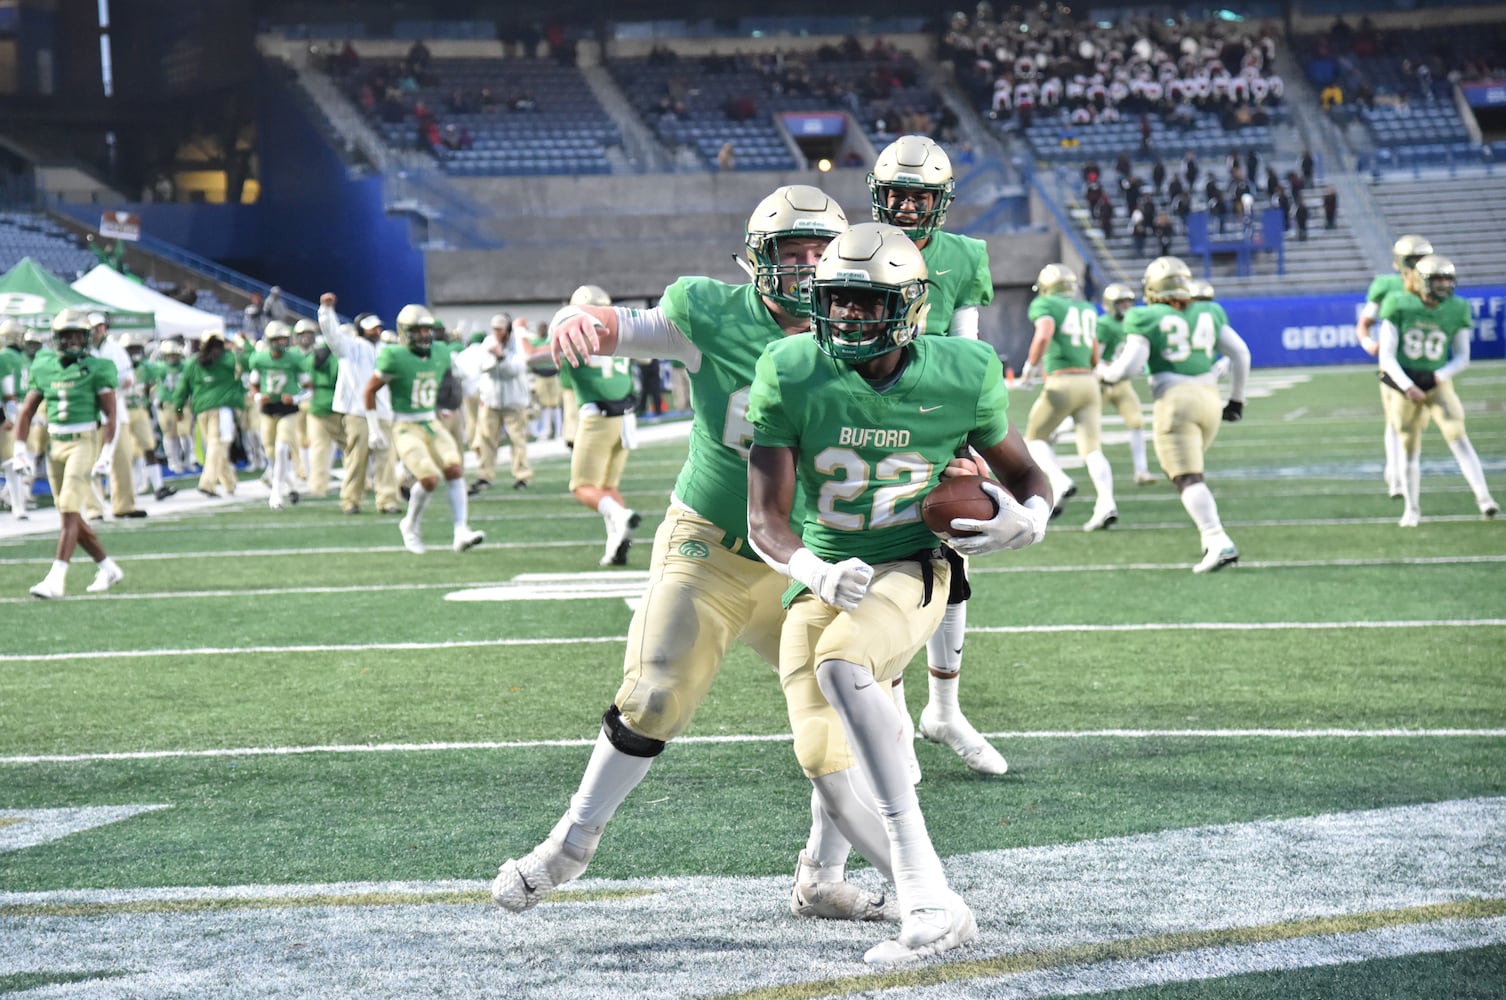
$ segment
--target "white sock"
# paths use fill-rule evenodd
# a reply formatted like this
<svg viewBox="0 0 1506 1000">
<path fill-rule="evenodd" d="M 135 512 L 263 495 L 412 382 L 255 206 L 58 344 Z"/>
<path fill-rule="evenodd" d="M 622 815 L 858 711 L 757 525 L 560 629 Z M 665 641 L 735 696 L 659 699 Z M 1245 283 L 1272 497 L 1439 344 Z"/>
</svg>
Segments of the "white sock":
<svg viewBox="0 0 1506 1000">
<path fill-rule="evenodd" d="M 430 495 L 428 491 L 419 483 L 415 482 L 410 489 L 410 493 L 408 510 L 404 518 L 413 528 L 417 527 Z"/>
<path fill-rule="evenodd" d="M 137 492 L 141 492 L 141 488 L 146 484 L 146 463 L 144 457 L 140 456 L 135 456 L 131 461 L 133 480 Z"/>
<path fill-rule="evenodd" d="M 918 802 L 903 811 L 885 818 L 885 825 L 889 835 L 895 883 L 902 914 L 908 914 L 918 909 L 944 907 L 947 901 L 947 882 L 941 863 L 932 843 L 920 808 Z"/>
<path fill-rule="evenodd" d="M 96 561 L 97 569 L 115 573 L 119 572 L 118 564 L 114 561 L 112 557 L 106 556 L 102 559 Z"/>
<path fill-rule="evenodd" d="M 1112 468 L 1100 449 L 1085 456 L 1084 462 L 1095 489 L 1097 506 L 1104 508 L 1111 508 L 1115 507 L 1113 489 Z"/>
<path fill-rule="evenodd" d="M 7 486 L 10 496 L 13 514 L 18 516 L 26 514 L 26 478 L 12 469 L 7 473 Z"/>
<path fill-rule="evenodd" d="M 1181 494 L 1181 500 L 1205 541 L 1222 536 L 1223 531 L 1215 499 L 1204 482 L 1197 482 L 1184 489 Z"/>
<path fill-rule="evenodd" d="M 180 460 L 184 466 L 189 466 L 197 464 L 191 436 L 183 436 L 178 439 L 179 445 Z"/>
<path fill-rule="evenodd" d="M 1420 451 L 1406 456 L 1404 467 L 1403 492 L 1405 510 L 1420 513 Z"/>
<path fill-rule="evenodd" d="M 280 463 L 281 475 L 280 481 L 283 485 L 286 492 L 292 492 L 296 486 L 296 479 L 292 446 L 284 444 L 279 444 L 276 449 L 278 462 Z"/>
<path fill-rule="evenodd" d="M 603 496 L 598 503 L 597 510 L 609 524 L 619 511 L 625 511 L 625 508 L 613 498 L 609 496 Z"/>
<path fill-rule="evenodd" d="M 466 526 L 468 517 L 468 499 L 466 483 L 463 477 L 447 481 L 447 488 L 453 523 L 457 529 Z"/>
<path fill-rule="evenodd" d="M 1047 476 L 1052 488 L 1056 504 L 1060 504 L 1063 495 L 1071 485 L 1071 481 L 1061 468 L 1054 454 L 1054 450 L 1049 442 L 1044 440 L 1033 440 L 1025 442 L 1031 457 Z"/>
<path fill-rule="evenodd" d="M 601 829 L 611 820 L 619 806 L 646 775 L 654 758 L 629 755 L 613 746 L 604 732 L 599 732 L 589 761 L 577 791 L 572 797 L 567 814 L 575 826 L 597 831 L 598 840 Z"/>
<path fill-rule="evenodd" d="M 1463 475 L 1474 494 L 1477 502 L 1485 500 L 1490 496 L 1480 460 L 1468 437 L 1462 435 L 1457 439 L 1448 443 Z"/>
<path fill-rule="evenodd" d="M 954 674 L 960 669 L 966 622 L 966 603 L 948 604 L 941 623 L 927 642 L 927 663 L 930 670 Z M 934 681 L 933 677 L 933 693 L 931 699 L 934 704 Z"/>
<path fill-rule="evenodd" d="M 155 461 L 146 466 L 148 482 L 151 488 L 154 492 L 161 489 L 163 483 L 162 468 Z"/>
<path fill-rule="evenodd" d="M 1404 486 L 1403 479 L 1406 460 L 1400 432 L 1388 422 L 1384 429 L 1383 440 L 1385 459 L 1384 476 L 1388 489 Z"/>
<path fill-rule="evenodd" d="M 1146 449 L 1145 433 L 1143 428 L 1136 428 L 1129 431 L 1129 442 L 1135 474 L 1142 475 L 1148 472 Z"/>
<path fill-rule="evenodd" d="M 61 560 L 54 560 L 46 577 L 46 581 L 62 586 L 65 581 L 69 567 L 69 562 Z"/>
</svg>

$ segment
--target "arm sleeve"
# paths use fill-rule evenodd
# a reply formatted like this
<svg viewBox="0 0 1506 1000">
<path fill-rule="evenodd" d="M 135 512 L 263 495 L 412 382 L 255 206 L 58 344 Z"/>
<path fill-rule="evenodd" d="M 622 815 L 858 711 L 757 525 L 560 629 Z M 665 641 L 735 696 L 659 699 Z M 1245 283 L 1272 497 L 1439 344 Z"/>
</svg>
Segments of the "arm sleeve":
<svg viewBox="0 0 1506 1000">
<path fill-rule="evenodd" d="M 1140 371 L 1149 359 L 1150 345 L 1146 338 L 1137 334 L 1127 334 L 1116 358 L 1113 362 L 1104 367 L 1103 380 L 1109 383 L 1116 383 Z"/>
<path fill-rule="evenodd" d="M 1221 353 L 1230 358 L 1231 362 L 1229 399 L 1241 401 L 1245 399 L 1246 384 L 1251 364 L 1251 356 L 1247 344 L 1232 327 L 1225 325 L 1220 330 L 1217 344 Z"/>
<path fill-rule="evenodd" d="M 654 358 L 682 361 L 691 372 L 699 370 L 701 352 L 669 318 L 661 307 L 645 310 L 637 310 L 614 306 L 618 325 L 618 342 L 615 355 L 639 358 Z"/>
<path fill-rule="evenodd" d="M 1451 380 L 1466 369 L 1470 363 L 1470 341 L 1472 332 L 1470 328 L 1463 328 L 1455 333 L 1450 361 L 1435 372 L 1436 378 L 1441 381 Z"/>
<path fill-rule="evenodd" d="M 953 314 L 949 332 L 951 336 L 975 340 L 979 339 L 979 311 L 977 306 L 968 306 L 957 309 Z"/>
<path fill-rule="evenodd" d="M 1392 321 L 1383 318 L 1380 325 L 1378 341 L 1379 345 L 1378 353 L 1380 370 L 1388 376 L 1399 387 L 1404 390 L 1412 386 L 1412 382 L 1402 369 L 1397 359 L 1396 353 L 1399 345 L 1399 330 Z"/>
</svg>

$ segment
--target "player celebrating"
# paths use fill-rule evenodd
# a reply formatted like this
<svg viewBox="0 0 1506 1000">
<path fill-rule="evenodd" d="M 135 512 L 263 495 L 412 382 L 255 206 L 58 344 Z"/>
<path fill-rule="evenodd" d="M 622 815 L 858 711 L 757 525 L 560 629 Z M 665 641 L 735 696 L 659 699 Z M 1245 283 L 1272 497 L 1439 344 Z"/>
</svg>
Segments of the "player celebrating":
<svg viewBox="0 0 1506 1000">
<path fill-rule="evenodd" d="M 1153 484 L 1157 479 L 1148 471 L 1143 409 L 1131 377 L 1113 385 L 1102 384 L 1101 401 L 1102 408 L 1112 404 L 1120 414 L 1127 428 L 1136 485 Z M 1136 301 L 1136 293 L 1130 285 L 1116 282 L 1105 287 L 1102 297 L 1103 313 L 1098 317 L 1096 331 L 1100 349 L 1100 359 L 1109 362 L 1114 359 L 1124 343 L 1123 318 Z"/>
<path fill-rule="evenodd" d="M 216 329 L 202 335 L 196 355 L 185 365 L 183 375 L 172 397 L 173 408 L 181 418 L 190 399 L 204 453 L 204 459 L 198 486 L 200 493 L 213 497 L 217 486 L 226 497 L 235 494 L 237 477 L 229 455 L 230 445 L 235 440 L 237 412 L 243 408 L 245 395 L 239 356 L 227 348 L 223 334 Z"/>
<path fill-rule="evenodd" d="M 1392 246 L 1393 273 L 1376 275 L 1367 291 L 1366 301 L 1356 325 L 1356 334 L 1361 347 L 1372 356 L 1378 355 L 1379 343 L 1375 330 L 1382 304 L 1391 293 L 1405 291 L 1418 293 L 1422 291 L 1416 282 L 1415 266 L 1423 257 L 1435 253 L 1428 238 L 1414 234 L 1404 234 Z M 1406 461 L 1401 436 L 1391 418 L 1392 390 L 1383 384 L 1380 388 L 1383 413 L 1385 417 L 1383 440 L 1385 460 L 1383 473 L 1389 497 L 1405 499 Z"/>
<path fill-rule="evenodd" d="M 785 579 L 762 563 L 747 543 L 747 453 L 754 432 L 745 415 L 756 363 L 766 345 L 809 330 L 809 299 L 804 289 L 826 244 L 848 227 L 840 207 L 818 188 L 795 184 L 777 189 L 754 208 L 745 230 L 748 284 L 730 285 L 707 277 L 682 277 L 668 287 L 653 310 L 574 305 L 561 309 L 550 323 L 555 360 L 565 370 L 577 369 L 591 356 L 635 356 L 682 360 L 689 375 L 694 406 L 690 450 L 655 540 L 648 588 L 631 622 L 622 684 L 608 710 L 577 794 L 548 837 L 527 855 L 503 864 L 491 890 L 497 904 L 511 911 L 525 910 L 584 872 L 610 819 L 667 745 L 688 727 L 733 642 L 740 640 L 777 666 Z M 801 853 L 790 907 L 798 915 L 866 919 L 883 918 L 893 907 L 842 879 L 851 845 L 828 820 L 818 854 Z M 853 825 L 868 821 L 858 842 L 865 856 L 885 873 L 889 868 L 886 836 L 869 796 L 847 784 L 833 778 L 827 797 L 854 814 Z"/>
<path fill-rule="evenodd" d="M 271 455 L 269 507 L 273 510 L 283 510 L 283 496 L 296 505 L 300 498 L 293 482 L 294 449 L 301 447 L 298 428 L 299 396 L 312 380 L 305 370 L 305 356 L 291 346 L 292 330 L 285 321 L 273 320 L 267 324 L 264 333 L 265 350 L 258 350 L 249 359 L 250 383 L 260 414 L 260 438 Z"/>
<path fill-rule="evenodd" d="M 1500 508 L 1489 492 L 1480 460 L 1465 432 L 1465 411 L 1451 383 L 1470 364 L 1470 340 L 1474 326 L 1469 305 L 1455 296 L 1456 272 L 1451 260 L 1432 253 L 1414 262 L 1416 292 L 1405 290 L 1390 292 L 1380 307 L 1379 362 L 1389 424 L 1402 440 L 1404 465 L 1403 492 L 1405 507 L 1399 526 L 1414 527 L 1420 523 L 1420 439 L 1431 417 L 1436 419 L 1484 518 L 1495 518 Z"/>
<path fill-rule="evenodd" d="M 920 250 L 928 270 L 928 312 L 925 319 L 925 333 L 978 339 L 979 309 L 992 301 L 993 287 L 986 246 L 982 241 L 941 230 L 956 184 L 946 151 L 926 135 L 905 135 L 882 150 L 868 178 L 874 220 L 901 228 Z M 1007 762 L 962 714 L 957 700 L 966 622 L 966 573 L 958 573 L 941 626 L 927 643 L 928 701 L 921 714 L 919 729 L 925 738 L 951 747 L 971 770 L 999 776 L 1007 772 Z M 894 678 L 891 692 L 909 737 L 913 737 L 914 725 L 907 707 L 902 674 Z M 921 775 L 912 740 L 906 744 L 911 774 L 917 782 Z"/>
<path fill-rule="evenodd" d="M 30 371 L 30 387 L 17 419 L 15 454 L 11 464 L 17 472 L 29 475 L 35 470 L 26 442 L 37 409 L 45 402 L 50 441 L 47 468 L 50 485 L 60 516 L 60 532 L 54 561 L 46 577 L 29 591 L 42 600 L 64 597 L 66 577 L 74 549 L 81 545 L 97 564 L 96 577 L 86 589 L 92 593 L 105 592 L 124 579 L 122 570 L 107 554 L 81 513 L 85 496 L 93 490 L 92 477 L 111 473 L 117 427 L 115 388 L 118 368 L 112 359 L 90 355 L 91 324 L 87 315 L 78 309 L 64 309 L 55 316 L 52 325 L 55 353 L 39 354 Z"/>
<path fill-rule="evenodd" d="M 747 415 L 756 432 L 749 460 L 749 539 L 767 563 L 797 584 L 782 635 L 780 669 L 798 759 L 819 792 L 840 777 L 870 786 L 884 821 L 902 921 L 899 938 L 878 944 L 863 956 L 869 964 L 896 965 L 954 948 L 977 938 L 976 924 L 966 903 L 948 887 L 908 773 L 897 709 L 878 684 L 895 676 L 939 626 L 952 567 L 920 516 L 920 500 L 960 448 L 975 447 L 1011 492 L 986 484 L 1000 510 L 990 521 L 954 521 L 954 528 L 979 534 L 948 540 L 957 550 L 975 555 L 1027 546 L 1043 537 L 1050 511 L 1046 479 L 1009 423 L 1001 363 L 990 346 L 957 338 L 921 337 L 926 309 L 926 268 L 922 256 L 902 231 L 885 224 L 861 224 L 834 240 L 820 259 L 813 282 L 815 335 L 774 342 L 759 361 Z M 797 483 L 808 502 L 796 509 Z M 800 535 L 790 528 L 791 513 L 798 517 Z"/>
<path fill-rule="evenodd" d="M 377 394 L 385 386 L 390 388 L 396 454 L 417 480 L 411 488 L 408 511 L 398 525 L 405 547 L 414 554 L 426 552 L 420 529 L 421 515 L 442 474 L 446 483 L 453 520 L 453 550 L 461 553 L 484 541 L 484 532 L 472 530 L 468 525 L 467 490 L 462 471 L 460 452 L 452 436 L 436 418 L 435 406 L 440 380 L 451 367 L 451 346 L 434 341 L 435 318 L 423 305 L 409 304 L 400 311 L 395 322 L 400 343 L 384 346 L 377 356 L 375 370 L 364 390 L 364 404 L 371 450 L 381 452 L 389 446 L 378 412 Z"/>
<path fill-rule="evenodd" d="M 1117 520 L 1111 469 L 1101 450 L 1101 402 L 1098 382 L 1092 373 L 1101 356 L 1096 335 L 1097 312 L 1081 298 L 1078 276 L 1062 264 L 1049 264 L 1039 272 L 1028 314 L 1034 325 L 1034 334 L 1020 379 L 1022 385 L 1028 387 L 1037 371 L 1045 373 L 1043 389 L 1030 409 L 1025 439 L 1034 460 L 1048 475 L 1056 499 L 1051 516 L 1058 517 L 1067 498 L 1077 491 L 1057 462 L 1050 439 L 1065 418 L 1072 417 L 1077 448 L 1094 483 L 1096 495 L 1095 509 L 1083 530 L 1107 529 Z"/>
<path fill-rule="evenodd" d="M 1204 557 L 1193 567 L 1193 573 L 1213 572 L 1238 561 L 1239 551 L 1222 527 L 1215 499 L 1205 483 L 1203 457 L 1217 433 L 1220 418 L 1231 423 L 1241 419 L 1250 358 L 1247 345 L 1229 325 L 1221 307 L 1213 303 L 1191 303 L 1191 271 L 1179 257 L 1159 257 L 1148 265 L 1143 276 L 1143 294 L 1146 305 L 1130 309 L 1124 320 L 1125 346 L 1111 364 L 1098 366 L 1100 380 L 1112 385 L 1132 376 L 1149 362 L 1152 387 L 1156 454 L 1162 469 L 1178 488 L 1183 505 L 1200 531 Z M 1215 351 L 1231 357 L 1230 398 L 1220 413 L 1217 379 L 1212 370 Z"/>
</svg>

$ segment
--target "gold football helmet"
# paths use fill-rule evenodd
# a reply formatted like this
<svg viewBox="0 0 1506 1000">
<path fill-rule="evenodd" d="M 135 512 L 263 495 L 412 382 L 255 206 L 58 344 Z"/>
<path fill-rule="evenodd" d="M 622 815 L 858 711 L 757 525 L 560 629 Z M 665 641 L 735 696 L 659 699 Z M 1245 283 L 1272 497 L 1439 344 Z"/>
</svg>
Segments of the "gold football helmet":
<svg viewBox="0 0 1506 1000">
<path fill-rule="evenodd" d="M 1414 234 L 1404 234 L 1394 243 L 1392 248 L 1393 268 L 1397 271 L 1403 273 L 1413 268 L 1421 258 L 1434 253 L 1429 240 L 1422 236 Z"/>
<path fill-rule="evenodd" d="M 867 179 L 872 204 L 873 218 L 879 222 L 900 226 L 912 240 L 926 240 L 944 224 L 947 210 L 953 198 L 955 183 L 951 163 L 945 151 L 931 138 L 921 135 L 905 135 L 895 140 L 880 153 Z M 917 222 L 906 225 L 896 221 L 901 209 L 890 205 L 891 191 L 928 192 L 933 196 L 929 207 L 914 213 Z"/>
<path fill-rule="evenodd" d="M 63 358 L 81 358 L 89 355 L 89 341 L 92 329 L 89 314 L 83 310 L 74 308 L 65 308 L 54 316 L 51 325 L 55 351 Z"/>
<path fill-rule="evenodd" d="M 1039 273 L 1036 282 L 1031 289 L 1039 295 L 1048 296 L 1061 296 L 1075 299 L 1081 295 L 1078 275 L 1063 264 L 1055 263 L 1046 266 Z"/>
<path fill-rule="evenodd" d="M 587 284 L 579 286 L 572 294 L 569 301 L 569 305 L 608 307 L 612 305 L 611 297 L 600 287 L 596 285 Z M 511 320 L 507 322 L 510 329 Z"/>
<path fill-rule="evenodd" d="M 1193 279 L 1191 271 L 1187 264 L 1178 257 L 1165 256 L 1154 259 L 1145 269 L 1142 282 L 1144 300 L 1149 303 L 1177 300 L 1186 301 L 1191 299 L 1190 286 Z"/>
<path fill-rule="evenodd" d="M 791 315 L 804 317 L 811 314 L 809 283 L 813 269 L 807 265 L 781 263 L 780 240 L 796 238 L 823 238 L 829 241 L 848 229 L 848 220 L 839 205 L 823 191 L 810 185 L 788 185 L 776 189 L 756 206 L 749 218 L 745 232 L 746 261 L 739 260 L 760 294 L 776 302 Z"/>
<path fill-rule="evenodd" d="M 1104 312 L 1121 318 L 1124 314 L 1134 303 L 1136 299 L 1136 291 L 1127 283 L 1115 282 L 1108 285 L 1103 291 L 1101 300 Z"/>
<path fill-rule="evenodd" d="M 144 357 L 147 349 L 151 344 L 151 338 L 143 333 L 138 332 L 121 334 L 116 341 L 120 347 L 125 350 L 130 359 L 134 362 L 140 362 Z"/>
<path fill-rule="evenodd" d="M 1452 296 L 1457 286 L 1456 268 L 1450 259 L 1438 254 L 1427 254 L 1415 262 L 1415 269 L 1418 280 L 1425 296 L 1438 302 L 1442 302 Z"/>
<path fill-rule="evenodd" d="M 903 230 L 881 223 L 864 223 L 855 226 L 832 241 L 818 262 L 812 284 L 814 305 L 813 324 L 817 346 L 830 357 L 849 363 L 860 363 L 903 347 L 924 331 L 928 292 L 927 267 L 919 250 Z"/>
<path fill-rule="evenodd" d="M 292 332 L 288 324 L 279 320 L 273 320 L 268 323 L 264 329 L 263 340 L 274 357 L 281 357 L 286 351 L 290 345 Z"/>
<path fill-rule="evenodd" d="M 170 339 L 162 342 L 159 347 L 159 354 L 166 358 L 173 359 L 177 359 L 182 357 L 184 353 L 184 345 L 179 341 L 174 339 Z"/>
<path fill-rule="evenodd" d="M 1203 279 L 1193 278 L 1189 284 L 1190 298 L 1195 301 L 1205 301 L 1210 302 L 1215 299 L 1215 289 L 1209 281 Z"/>
<path fill-rule="evenodd" d="M 398 341 L 406 346 L 415 354 L 421 357 L 428 356 L 432 348 L 435 328 L 437 324 L 434 316 L 425 306 L 418 304 L 404 305 L 396 317 L 396 329 Z"/>
<path fill-rule="evenodd" d="M 10 347 L 20 349 L 23 345 L 26 328 L 22 323 L 12 318 L 6 318 L 0 325 L 0 348 Z"/>
</svg>

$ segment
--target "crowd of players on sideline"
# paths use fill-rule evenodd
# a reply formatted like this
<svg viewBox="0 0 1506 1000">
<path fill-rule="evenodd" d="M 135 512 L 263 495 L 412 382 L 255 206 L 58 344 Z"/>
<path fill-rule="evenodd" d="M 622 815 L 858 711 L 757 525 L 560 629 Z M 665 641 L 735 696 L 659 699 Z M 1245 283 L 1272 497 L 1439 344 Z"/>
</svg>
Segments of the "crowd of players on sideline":
<svg viewBox="0 0 1506 1000">
<path fill-rule="evenodd" d="M 133 496 L 141 475 L 162 500 L 150 406 L 168 469 L 188 470 L 202 448 L 200 491 L 234 494 L 233 447 L 264 472 L 272 510 L 331 488 L 331 454 L 344 452 L 341 509 L 357 515 L 371 492 L 378 511 L 397 514 L 405 548 L 422 554 L 421 514 L 443 482 L 459 552 L 484 540 L 467 522 L 467 498 L 490 482 L 503 435 L 511 439 L 515 488 L 529 486 L 528 434 L 573 436 L 570 491 L 605 522 L 603 565 L 623 565 L 639 517 L 616 489 L 635 436 L 631 356 L 679 360 L 695 397 L 690 450 L 656 537 L 647 592 L 633 615 L 623 675 L 575 797 L 543 842 L 500 867 L 491 895 L 504 910 L 523 912 L 587 870 L 607 823 L 662 750 L 688 726 L 732 642 L 744 641 L 779 671 L 799 762 L 812 785 L 812 831 L 796 862 L 790 907 L 795 917 L 899 921 L 899 933 L 864 953 L 873 966 L 901 965 L 965 945 L 979 934 L 969 906 L 948 884 L 920 811 L 912 732 L 950 747 L 971 771 L 1000 776 L 1008 764 L 963 715 L 958 701 L 970 559 L 1037 544 L 1078 488 L 1056 459 L 1052 440 L 1068 417 L 1096 498 L 1085 531 L 1106 530 L 1120 519 L 1099 429 L 1105 403 L 1125 416 L 1136 483 L 1150 483 L 1143 411 L 1133 380 L 1149 374 L 1154 454 L 1201 536 L 1194 574 L 1220 571 L 1240 558 L 1204 478 L 1203 458 L 1222 424 L 1242 419 L 1250 353 L 1212 293 L 1178 257 L 1160 256 L 1146 267 L 1139 290 L 1116 282 L 1103 291 L 1102 310 L 1082 299 L 1080 275 L 1058 262 L 1039 272 L 1028 314 L 1035 331 L 1016 386 L 1044 383 L 1023 421 L 1010 414 L 1002 361 L 978 336 L 978 309 L 993 297 L 985 244 L 942 229 L 955 182 L 946 152 L 925 135 L 890 143 L 868 175 L 874 221 L 852 225 L 825 192 L 802 184 L 780 187 L 753 209 L 744 236 L 746 284 L 682 276 L 648 309 L 617 309 L 601 288 L 583 285 L 537 338 L 502 313 L 468 343 L 451 342 L 427 306 L 404 306 L 389 332 L 370 314 L 340 324 L 333 293 L 321 296 L 318 321 L 268 322 L 260 342 L 207 334 L 192 345 L 109 340 L 105 318 L 64 309 L 49 334 L 13 323 L 0 328 L 8 478 L 14 516 L 26 517 L 28 479 L 44 463 L 62 519 L 56 561 L 33 595 L 61 598 L 75 545 L 97 562 L 91 592 L 108 591 L 125 577 L 88 525 L 101 477 Z M 1454 295 L 1454 265 L 1412 234 L 1393 247 L 1397 274 L 1378 277 L 1369 291 L 1359 336 L 1379 360 L 1389 491 L 1404 500 L 1403 528 L 1419 523 L 1420 440 L 1436 418 L 1485 517 L 1497 515 L 1451 382 L 1469 364 L 1470 309 Z M 980 472 L 995 512 L 935 535 L 919 516 L 919 499 L 943 477 Z M 905 705 L 903 668 L 924 647 L 929 698 L 916 727 Z M 844 879 L 854 849 L 894 888 L 874 894 Z M 461 445 L 481 448 L 478 480 L 465 484 Z M 554 395 L 563 373 L 576 398 Z"/>
</svg>

